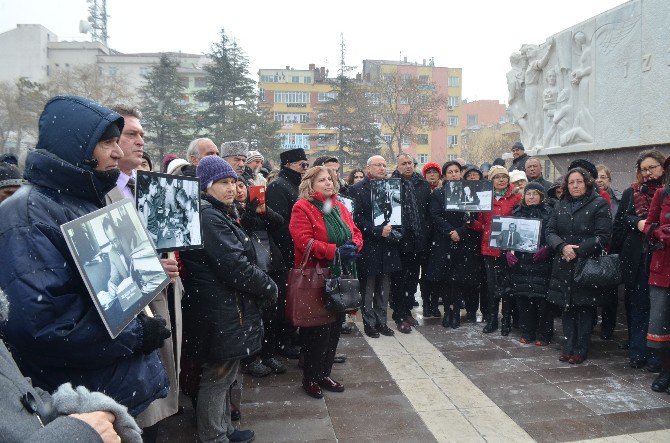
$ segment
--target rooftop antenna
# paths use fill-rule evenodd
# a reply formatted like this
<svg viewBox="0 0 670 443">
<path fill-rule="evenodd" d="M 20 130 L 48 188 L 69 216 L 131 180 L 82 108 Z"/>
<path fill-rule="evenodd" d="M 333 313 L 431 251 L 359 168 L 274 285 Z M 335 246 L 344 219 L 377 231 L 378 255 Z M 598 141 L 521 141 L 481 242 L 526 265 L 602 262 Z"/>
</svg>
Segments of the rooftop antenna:
<svg viewBox="0 0 670 443">
<path fill-rule="evenodd" d="M 100 42 L 107 46 L 109 36 L 107 30 L 107 21 L 108 17 L 106 6 L 107 0 L 87 0 L 89 13 L 88 21 L 90 24 L 90 32 L 93 40 Z M 82 29 L 81 25 L 79 29 Z"/>
</svg>

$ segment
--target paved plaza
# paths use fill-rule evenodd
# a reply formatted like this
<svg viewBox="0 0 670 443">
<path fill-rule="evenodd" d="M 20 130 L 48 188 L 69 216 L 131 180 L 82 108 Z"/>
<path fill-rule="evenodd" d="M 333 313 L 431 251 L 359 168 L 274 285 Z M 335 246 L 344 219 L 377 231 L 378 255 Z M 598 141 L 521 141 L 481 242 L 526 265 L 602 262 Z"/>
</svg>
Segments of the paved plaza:
<svg viewBox="0 0 670 443">
<path fill-rule="evenodd" d="M 649 388 L 655 374 L 629 368 L 626 352 L 618 347 L 626 338 L 625 326 L 620 323 L 613 340 L 602 341 L 595 332 L 589 359 L 582 366 L 558 362 L 560 344 L 554 343 L 546 347 L 520 344 L 518 329 L 505 338 L 497 332 L 487 335 L 481 333 L 483 323 L 464 323 L 456 330 L 442 328 L 439 319 L 426 319 L 411 334 L 371 339 L 359 332 L 342 336 L 338 350 L 348 356 L 347 362 L 334 366 L 333 378 L 347 385 L 344 393 L 324 392 L 324 399 L 309 398 L 300 388 L 301 373 L 295 360 L 288 362 L 289 370 L 286 374 L 258 379 L 240 375 L 235 396 L 240 399 L 242 414 L 241 428 L 255 430 L 257 442 L 516 442 L 534 441 L 670 442 L 670 394 L 652 392 Z M 189 402 L 184 398 L 185 413 L 169 419 L 161 432 L 161 442 L 196 442 L 195 422 Z M 560 322 L 557 318 L 557 336 L 560 336 Z"/>
</svg>

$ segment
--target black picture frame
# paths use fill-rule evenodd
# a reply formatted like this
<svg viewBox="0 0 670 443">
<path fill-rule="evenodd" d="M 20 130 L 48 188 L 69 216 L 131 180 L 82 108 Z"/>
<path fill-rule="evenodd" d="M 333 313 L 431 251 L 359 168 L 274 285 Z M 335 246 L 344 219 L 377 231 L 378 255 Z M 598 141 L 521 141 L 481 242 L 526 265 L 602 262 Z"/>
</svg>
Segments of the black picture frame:
<svg viewBox="0 0 670 443">
<path fill-rule="evenodd" d="M 132 199 L 124 199 L 62 225 L 61 230 L 74 260 L 95 306 L 110 336 L 114 338 L 169 284 L 170 279 L 163 267 L 149 234 L 141 222 Z"/>
<path fill-rule="evenodd" d="M 402 226 L 402 205 L 401 180 L 398 178 L 371 180 L 372 218 L 374 226 L 382 226 L 388 224 L 392 226 Z"/>
<path fill-rule="evenodd" d="M 489 241 L 489 247 L 522 252 L 533 253 L 538 252 L 542 225 L 541 219 L 505 216 L 496 216 L 492 217 L 491 234 Z M 509 226 L 512 224 L 516 225 L 514 231 L 518 236 L 518 241 L 515 235 L 510 236 L 510 231 Z"/>
<path fill-rule="evenodd" d="M 137 171 L 135 200 L 138 213 L 144 225 L 147 229 L 159 253 L 180 250 L 203 249 L 200 209 L 201 205 L 200 196 L 200 181 L 197 177 L 178 176 L 155 172 Z"/>
<path fill-rule="evenodd" d="M 493 186 L 492 182 L 485 180 L 458 180 L 456 181 L 445 181 L 443 184 L 445 203 L 445 210 L 450 211 L 473 212 L 488 212 L 492 211 L 493 203 Z"/>
</svg>

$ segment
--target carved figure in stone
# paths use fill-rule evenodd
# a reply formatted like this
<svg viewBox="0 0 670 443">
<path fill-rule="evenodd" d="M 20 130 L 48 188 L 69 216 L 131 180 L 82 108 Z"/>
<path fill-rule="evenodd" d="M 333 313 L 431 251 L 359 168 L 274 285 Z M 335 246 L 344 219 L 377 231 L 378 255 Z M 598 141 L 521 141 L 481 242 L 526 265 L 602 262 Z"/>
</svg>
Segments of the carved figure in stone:
<svg viewBox="0 0 670 443">
<path fill-rule="evenodd" d="M 579 31 L 572 36 L 579 55 L 579 66 L 571 73 L 571 82 L 576 88 L 576 113 L 573 128 L 580 128 L 588 134 L 592 134 L 594 127 L 594 121 L 590 111 L 591 101 L 591 94 L 590 81 L 592 69 L 592 56 L 590 43 L 584 32 Z"/>
<path fill-rule="evenodd" d="M 524 54 L 528 61 L 528 65 L 525 74 L 525 95 L 526 107 L 528 114 L 528 123 L 532 133 L 529 146 L 533 146 L 538 143 L 541 143 L 543 131 L 542 106 L 539 99 L 540 89 L 540 81 L 542 78 L 542 73 L 550 58 L 554 44 L 554 40 L 552 37 L 545 45 L 538 46 L 536 45 L 523 45 L 520 52 Z"/>
<path fill-rule="evenodd" d="M 558 99 L 559 89 L 557 86 L 557 76 L 555 68 L 552 68 L 547 71 L 546 76 L 547 87 L 543 90 L 543 102 L 544 122 L 543 133 L 549 135 L 558 104 Z M 554 146 L 558 145 L 558 139 L 556 136 L 552 141 L 551 137 L 545 137 L 542 143 L 544 147 Z"/>
<path fill-rule="evenodd" d="M 521 137 L 522 141 L 526 146 L 527 140 L 530 134 L 530 129 L 528 123 L 528 114 L 524 97 L 525 91 L 525 78 L 526 58 L 519 52 L 513 52 L 510 56 L 510 63 L 512 68 L 506 75 L 509 95 L 508 100 L 509 108 L 515 120 L 521 129 Z"/>
<path fill-rule="evenodd" d="M 572 126 L 571 122 L 573 118 L 573 107 L 570 101 L 571 96 L 570 89 L 564 88 L 559 93 L 557 99 L 557 109 L 552 120 L 551 125 L 548 131 L 545 135 L 545 147 L 549 147 L 549 142 L 553 137 L 558 137 L 558 145 L 563 146 L 579 143 L 592 143 L 594 138 L 580 126 Z"/>
</svg>

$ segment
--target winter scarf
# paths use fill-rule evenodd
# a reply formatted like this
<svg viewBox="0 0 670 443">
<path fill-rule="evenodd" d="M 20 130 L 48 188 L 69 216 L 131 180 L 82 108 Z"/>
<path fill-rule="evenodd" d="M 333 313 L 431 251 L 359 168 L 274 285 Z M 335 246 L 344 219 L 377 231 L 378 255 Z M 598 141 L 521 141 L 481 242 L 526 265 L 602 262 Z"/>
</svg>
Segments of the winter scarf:
<svg viewBox="0 0 670 443">
<path fill-rule="evenodd" d="M 643 183 L 636 182 L 631 184 L 631 186 L 634 192 L 633 197 L 635 213 L 639 217 L 646 218 L 649 210 L 652 199 L 656 191 L 664 186 L 661 179 L 650 179 Z"/>
<path fill-rule="evenodd" d="M 323 216 L 328 236 L 328 241 L 339 247 L 348 241 L 352 239 L 352 235 L 351 231 L 342 218 L 338 206 L 334 203 L 335 195 L 327 199 L 317 192 L 310 201 L 313 205 L 319 209 Z M 330 267 L 332 276 L 339 276 L 342 270 L 338 261 L 334 260 Z"/>
</svg>

